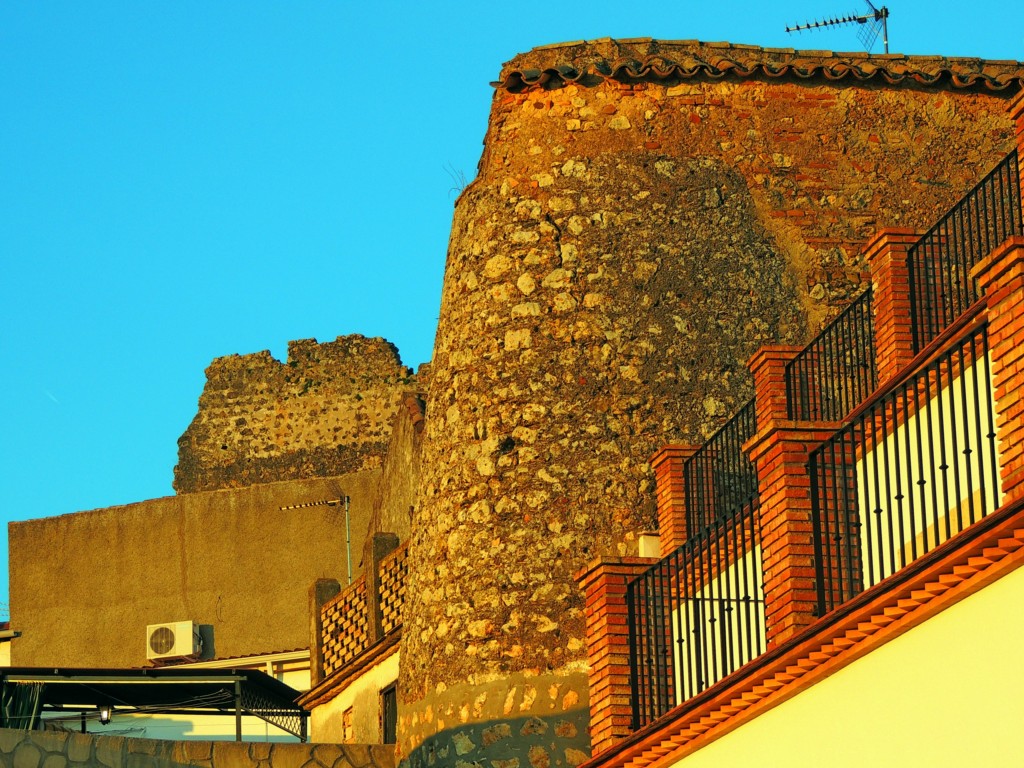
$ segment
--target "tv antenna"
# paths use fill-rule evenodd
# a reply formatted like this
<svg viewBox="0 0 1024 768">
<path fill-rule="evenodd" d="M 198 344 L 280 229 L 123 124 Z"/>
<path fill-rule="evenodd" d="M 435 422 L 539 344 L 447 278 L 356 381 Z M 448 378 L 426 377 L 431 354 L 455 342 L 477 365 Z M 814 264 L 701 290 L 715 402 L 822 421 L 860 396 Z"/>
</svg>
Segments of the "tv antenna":
<svg viewBox="0 0 1024 768">
<path fill-rule="evenodd" d="M 855 23 L 863 26 L 858 32 L 858 37 L 869 53 L 881 32 L 883 40 L 885 53 L 889 54 L 889 48 L 887 28 L 887 21 L 889 14 L 887 7 L 876 8 L 870 0 L 865 0 L 871 12 L 864 14 L 855 14 L 790 26 L 786 26 L 786 33 L 790 33 Z"/>
</svg>

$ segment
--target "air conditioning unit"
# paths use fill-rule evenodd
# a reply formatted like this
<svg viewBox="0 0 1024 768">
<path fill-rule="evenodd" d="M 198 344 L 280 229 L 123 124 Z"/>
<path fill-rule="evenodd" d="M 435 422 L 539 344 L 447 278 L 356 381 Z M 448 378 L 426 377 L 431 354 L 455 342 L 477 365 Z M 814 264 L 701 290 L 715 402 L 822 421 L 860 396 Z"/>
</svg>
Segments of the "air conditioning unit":
<svg viewBox="0 0 1024 768">
<path fill-rule="evenodd" d="M 190 621 L 184 621 L 160 624 L 148 625 L 146 629 L 146 659 L 160 661 L 198 658 L 202 650 L 202 642 L 198 626 Z"/>
</svg>

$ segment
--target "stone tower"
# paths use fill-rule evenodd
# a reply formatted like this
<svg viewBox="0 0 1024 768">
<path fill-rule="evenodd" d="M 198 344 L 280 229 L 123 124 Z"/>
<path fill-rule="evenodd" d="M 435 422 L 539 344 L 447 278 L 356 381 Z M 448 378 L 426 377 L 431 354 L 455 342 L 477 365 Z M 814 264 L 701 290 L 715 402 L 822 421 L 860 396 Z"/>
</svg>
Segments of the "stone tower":
<svg viewBox="0 0 1024 768">
<path fill-rule="evenodd" d="M 474 764 L 518 768 L 575 765 L 589 754 L 584 616 L 574 575 L 596 556 L 636 554 L 637 533 L 654 526 L 650 454 L 663 443 L 700 442 L 751 396 L 745 361 L 762 343 L 805 341 L 820 324 L 866 285 L 858 248 L 877 226 L 925 226 L 1009 150 L 1012 133 L 999 66 L 976 61 L 797 53 L 739 46 L 608 40 L 538 49 L 507 64 L 496 87 L 480 172 L 456 203 L 429 392 L 401 659 L 399 745 L 412 766 Z"/>
</svg>

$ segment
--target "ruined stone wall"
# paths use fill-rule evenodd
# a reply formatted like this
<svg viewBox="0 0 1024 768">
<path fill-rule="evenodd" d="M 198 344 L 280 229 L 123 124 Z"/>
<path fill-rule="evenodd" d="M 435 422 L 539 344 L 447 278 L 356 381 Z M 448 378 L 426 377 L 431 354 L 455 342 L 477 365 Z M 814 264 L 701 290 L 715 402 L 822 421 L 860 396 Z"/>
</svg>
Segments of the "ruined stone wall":
<svg viewBox="0 0 1024 768">
<path fill-rule="evenodd" d="M 1012 126 L 1004 113 L 1006 97 L 951 86 L 948 79 L 926 88 L 912 79 L 895 88 L 874 80 L 783 77 L 639 77 L 629 83 L 596 75 L 571 81 L 550 73 L 600 71 L 594 61 L 623 55 L 618 45 L 539 50 L 507 65 L 493 103 L 480 174 L 458 199 L 454 216 L 429 393 L 418 503 L 414 515 L 400 687 L 400 746 L 413 767 L 477 758 L 482 739 L 506 732 L 498 756 L 512 768 L 572 765 L 587 751 L 587 734 L 571 724 L 587 722 L 583 605 L 572 575 L 595 556 L 636 554 L 636 533 L 654 526 L 650 454 L 666 442 L 700 442 L 752 394 L 744 363 L 759 346 L 772 341 L 801 342 L 867 281 L 857 248 L 878 225 L 925 225 L 978 180 L 1011 147 Z M 538 729 L 546 735 L 535 745 L 527 737 Z"/>
<path fill-rule="evenodd" d="M 379 467 L 388 444 L 391 422 L 399 403 L 400 394 L 413 380 L 408 369 L 402 366 L 396 349 L 383 339 L 353 335 L 319 345 L 315 340 L 289 341 L 287 360 L 280 363 L 267 352 L 218 358 L 207 369 L 207 382 L 200 398 L 198 413 L 179 441 L 179 462 L 175 470 L 174 487 L 179 494 L 294 479 L 331 476 Z"/>
<path fill-rule="evenodd" d="M 204 648 L 204 658 L 238 656 L 309 647 L 308 587 L 317 578 L 332 577 L 346 584 L 346 536 L 343 506 L 316 504 L 347 493 L 351 498 L 352 559 L 358 562 L 380 471 L 375 469 L 334 478 L 273 483 L 241 489 L 187 494 L 98 510 L 9 524 L 11 621 L 21 634 L 12 643 L 12 664 L 23 666 L 146 667 L 146 625 L 187 620 L 210 627 L 213 642 Z"/>
</svg>

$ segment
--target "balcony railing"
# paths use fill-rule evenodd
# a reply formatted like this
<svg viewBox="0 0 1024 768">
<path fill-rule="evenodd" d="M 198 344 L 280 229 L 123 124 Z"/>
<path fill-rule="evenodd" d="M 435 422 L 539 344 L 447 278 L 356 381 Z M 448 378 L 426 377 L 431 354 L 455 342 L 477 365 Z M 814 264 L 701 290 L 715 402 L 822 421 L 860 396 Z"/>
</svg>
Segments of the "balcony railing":
<svg viewBox="0 0 1024 768">
<path fill-rule="evenodd" d="M 1001 494 L 988 341 L 984 326 L 973 329 L 917 370 L 887 384 L 881 394 L 872 396 L 878 387 L 872 315 L 872 293 L 869 288 L 785 368 L 788 419 L 847 423 L 808 457 L 818 616 L 895 573 L 998 508 Z M 765 636 L 757 471 L 741 448 L 757 431 L 752 400 L 683 465 L 683 487 L 689 536 L 686 543 L 628 585 L 626 598 L 630 648 L 633 729 L 643 727 L 763 653 Z M 1017 151 L 1013 152 L 907 252 L 915 352 L 922 350 L 978 299 L 970 269 L 1008 237 L 1024 234 Z"/>
<path fill-rule="evenodd" d="M 1001 497 L 987 336 L 983 326 L 861 411 L 853 420 L 809 456 L 809 467 L 819 616 L 823 614 L 905 566 L 996 509 Z"/>
<path fill-rule="evenodd" d="M 920 351 L 978 299 L 977 288 L 969 273 L 971 268 L 1007 238 L 1023 234 L 1020 179 L 1017 153 L 1015 149 L 909 250 L 907 262 L 910 290 L 914 351 Z"/>
<path fill-rule="evenodd" d="M 756 471 L 741 445 L 756 433 L 756 413 L 753 399 L 747 403 L 685 463 L 683 470 L 688 531 L 701 531 L 720 517 L 731 515 L 752 502 L 759 492 Z"/>
<path fill-rule="evenodd" d="M 756 498 L 730 515 L 721 515 L 681 547 L 629 584 L 626 595 L 631 661 L 633 729 L 637 730 L 765 652 L 764 612 L 757 504 Z"/>
<path fill-rule="evenodd" d="M 877 387 L 877 377 L 872 316 L 872 291 L 869 287 L 837 317 L 795 358 L 785 368 L 788 415 L 790 419 L 828 421 L 841 421 Z"/>
</svg>

